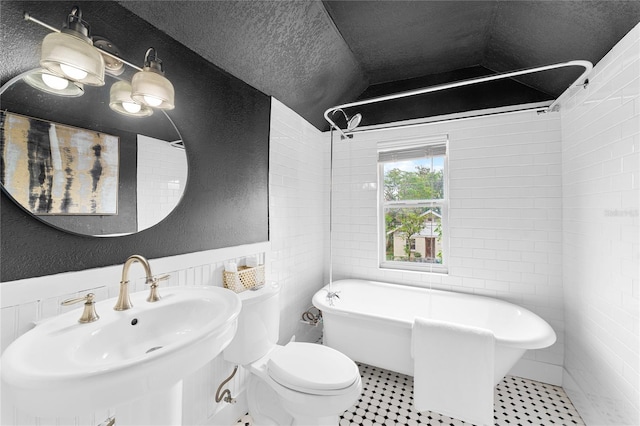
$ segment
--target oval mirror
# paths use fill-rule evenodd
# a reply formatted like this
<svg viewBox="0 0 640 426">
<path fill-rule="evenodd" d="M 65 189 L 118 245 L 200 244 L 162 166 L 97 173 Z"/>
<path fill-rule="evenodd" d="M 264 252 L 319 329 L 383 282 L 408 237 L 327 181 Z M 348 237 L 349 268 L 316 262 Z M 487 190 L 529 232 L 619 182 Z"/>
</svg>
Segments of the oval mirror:
<svg viewBox="0 0 640 426">
<path fill-rule="evenodd" d="M 114 78 L 102 87 L 81 87 L 66 96 L 54 95 L 33 87 L 31 79 L 39 77 L 40 70 L 32 70 L 13 78 L 0 88 L 2 110 L 0 112 L 0 181 L 4 192 L 15 202 L 34 217 L 56 228 L 73 233 L 101 237 L 127 235 L 149 228 L 164 219 L 180 201 L 186 186 L 188 171 L 186 155 L 181 135 L 169 116 L 163 110 L 154 110 L 152 115 L 144 117 L 132 117 L 116 112 L 109 107 L 109 94 L 112 84 L 118 81 Z"/>
</svg>

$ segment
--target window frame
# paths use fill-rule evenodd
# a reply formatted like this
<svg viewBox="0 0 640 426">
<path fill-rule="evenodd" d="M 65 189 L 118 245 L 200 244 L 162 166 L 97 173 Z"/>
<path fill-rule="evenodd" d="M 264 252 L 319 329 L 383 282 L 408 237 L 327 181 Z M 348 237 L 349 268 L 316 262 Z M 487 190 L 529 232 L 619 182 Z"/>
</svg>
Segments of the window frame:
<svg viewBox="0 0 640 426">
<path fill-rule="evenodd" d="M 426 137 L 410 139 L 401 139 L 378 142 L 377 146 L 378 154 L 377 164 L 378 168 L 378 238 L 379 268 L 401 271 L 448 274 L 449 230 L 448 212 L 449 198 L 449 169 L 448 165 L 449 153 L 449 139 L 447 134 Z M 393 151 L 404 151 L 426 147 L 443 146 L 445 150 L 444 154 L 443 187 L 443 199 L 392 201 L 384 201 L 384 164 L 390 161 L 380 161 L 380 153 L 387 153 Z M 386 246 L 387 238 L 386 233 L 385 212 L 386 208 L 410 208 L 413 207 L 441 207 L 442 247 L 442 263 L 400 261 L 386 260 Z M 421 158 L 419 155 L 412 158 Z"/>
</svg>

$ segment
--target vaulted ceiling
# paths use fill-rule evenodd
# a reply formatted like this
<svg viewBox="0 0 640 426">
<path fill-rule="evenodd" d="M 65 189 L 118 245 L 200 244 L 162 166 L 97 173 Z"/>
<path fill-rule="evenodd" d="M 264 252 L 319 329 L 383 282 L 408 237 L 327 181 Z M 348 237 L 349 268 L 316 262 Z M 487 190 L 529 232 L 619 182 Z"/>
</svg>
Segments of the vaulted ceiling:
<svg viewBox="0 0 640 426">
<path fill-rule="evenodd" d="M 216 65 L 265 93 L 277 98 L 320 129 L 328 128 L 322 114 L 328 107 L 356 100 L 483 75 L 580 59 L 596 63 L 632 28 L 640 22 L 640 1 L 551 1 L 547 0 L 409 1 L 172 1 L 120 1 L 122 5 Z M 579 76 L 582 69 L 527 76 L 489 88 L 463 92 L 460 88 L 423 103 L 431 106 L 402 106 L 396 115 L 383 110 L 365 117 L 363 125 L 427 115 L 437 115 L 462 110 L 555 99 Z"/>
</svg>

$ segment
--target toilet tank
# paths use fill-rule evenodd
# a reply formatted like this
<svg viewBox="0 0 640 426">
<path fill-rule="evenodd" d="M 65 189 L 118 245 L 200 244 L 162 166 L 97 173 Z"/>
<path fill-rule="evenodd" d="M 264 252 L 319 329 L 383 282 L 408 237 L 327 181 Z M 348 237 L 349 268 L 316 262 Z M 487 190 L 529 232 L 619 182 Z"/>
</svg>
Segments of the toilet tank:
<svg viewBox="0 0 640 426">
<path fill-rule="evenodd" d="M 237 331 L 232 341 L 224 351 L 223 356 L 226 361 L 236 364 L 245 365 L 255 361 L 267 354 L 272 347 L 277 343 L 279 335 L 279 326 L 280 312 L 279 299 L 280 285 L 273 283 L 268 283 L 258 290 L 246 290 L 238 294 L 242 304 L 242 308 L 238 318 L 238 324 Z"/>
</svg>

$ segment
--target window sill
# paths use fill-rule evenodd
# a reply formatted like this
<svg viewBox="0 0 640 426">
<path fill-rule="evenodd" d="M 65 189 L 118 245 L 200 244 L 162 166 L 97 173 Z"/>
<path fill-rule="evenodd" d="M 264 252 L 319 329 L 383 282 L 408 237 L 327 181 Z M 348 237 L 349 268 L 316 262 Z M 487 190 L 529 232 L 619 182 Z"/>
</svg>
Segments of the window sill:
<svg viewBox="0 0 640 426">
<path fill-rule="evenodd" d="M 396 261 L 392 262 L 386 261 L 380 264 L 379 268 L 382 269 L 397 271 L 413 272 L 426 273 L 430 273 L 448 275 L 448 269 L 446 266 L 438 264 L 428 264 L 430 263 L 419 264 L 412 262 L 406 262 Z"/>
</svg>

